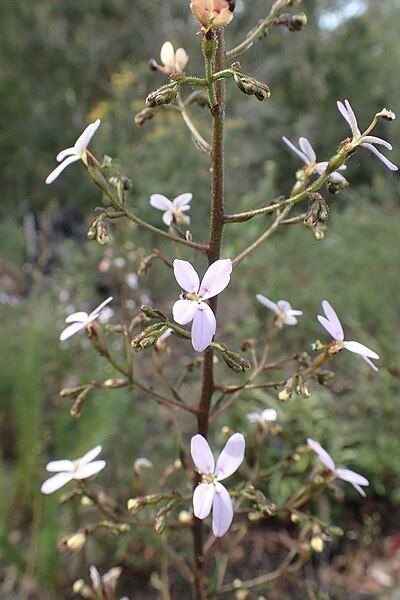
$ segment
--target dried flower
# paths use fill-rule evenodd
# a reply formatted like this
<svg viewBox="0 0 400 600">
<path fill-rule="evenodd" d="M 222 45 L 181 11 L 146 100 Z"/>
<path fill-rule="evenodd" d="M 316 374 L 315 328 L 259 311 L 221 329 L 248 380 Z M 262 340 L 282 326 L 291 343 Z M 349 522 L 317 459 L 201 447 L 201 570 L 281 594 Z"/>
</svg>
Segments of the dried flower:
<svg viewBox="0 0 400 600">
<path fill-rule="evenodd" d="M 326 317 L 320 316 L 317 317 L 321 324 L 328 332 L 338 344 L 340 348 L 344 348 L 352 352 L 360 355 L 361 357 L 373 370 L 378 371 L 378 369 L 370 359 L 379 359 L 379 355 L 367 347 L 360 343 L 355 341 L 344 341 L 344 334 L 342 325 L 336 313 L 328 301 L 324 300 L 322 306 Z"/>
<path fill-rule="evenodd" d="M 286 137 L 284 136 L 281 138 L 291 151 L 305 163 L 311 174 L 315 172 L 321 175 L 325 172 L 328 165 L 328 161 L 317 162 L 316 154 L 311 144 L 307 138 L 303 137 L 299 137 L 299 149 Z M 335 171 L 329 175 L 329 182 L 345 185 L 348 185 L 347 180 L 339 173 Z M 346 165 L 341 165 L 338 170 L 346 170 Z"/>
<path fill-rule="evenodd" d="M 375 147 L 375 145 L 380 145 L 385 147 L 389 150 L 393 149 L 392 145 L 385 140 L 375 136 L 368 135 L 372 128 L 370 127 L 362 134 L 360 131 L 358 124 L 357 119 L 349 101 L 346 99 L 343 104 L 340 100 L 337 103 L 338 110 L 350 126 L 352 133 L 352 139 L 351 143 L 354 147 L 361 146 L 366 148 L 376 156 L 380 161 L 384 163 L 387 168 L 393 171 L 397 171 L 398 167 L 394 164 Z M 376 114 L 373 124 L 377 116 L 391 120 L 395 119 L 395 114 L 386 109 Z"/>
<path fill-rule="evenodd" d="M 195 516 L 200 519 L 205 519 L 213 509 L 213 519 L 212 523 L 213 533 L 216 537 L 222 537 L 228 530 L 233 519 L 233 507 L 231 499 L 227 490 L 220 482 L 234 473 L 244 460 L 245 440 L 242 434 L 236 433 L 229 438 L 217 461 L 216 467 L 213 454 L 207 441 L 202 435 L 198 434 L 191 439 L 191 455 L 197 469 L 202 476 L 202 482 L 198 484 L 193 495 L 193 507 Z"/>
<path fill-rule="evenodd" d="M 235 6 L 235 0 L 193 0 L 190 5 L 191 11 L 202 26 L 204 33 L 210 29 L 219 29 L 229 24 L 233 18 L 233 13 Z"/>
<path fill-rule="evenodd" d="M 49 472 L 56 472 L 57 474 L 51 477 L 44 482 L 41 487 L 41 491 L 45 494 L 50 494 L 56 491 L 72 480 L 80 480 L 88 478 L 96 474 L 105 468 L 106 464 L 105 460 L 93 460 L 102 452 L 102 446 L 98 445 L 79 459 L 74 461 L 68 460 L 62 460 L 52 461 L 47 464 L 46 469 Z"/>
<path fill-rule="evenodd" d="M 155 208 L 164 212 L 162 219 L 165 225 L 169 226 L 173 223 L 180 225 L 190 222 L 190 217 L 184 214 L 191 209 L 189 204 L 193 197 L 191 193 L 185 193 L 180 195 L 171 201 L 163 195 L 159 194 L 152 194 L 150 198 L 150 205 Z"/>
<path fill-rule="evenodd" d="M 261 294 L 257 294 L 256 297 L 259 302 L 269 309 L 275 313 L 278 322 L 287 325 L 296 325 L 298 321 L 297 322 L 296 316 L 300 316 L 304 313 L 299 310 L 292 309 L 290 303 L 284 300 L 281 300 L 275 303 L 267 298 Z"/>
<path fill-rule="evenodd" d="M 230 259 L 217 260 L 209 266 L 200 284 L 199 276 L 191 264 L 187 261 L 175 259 L 173 264 L 175 277 L 178 283 L 185 292 L 173 307 L 173 316 L 175 321 L 181 325 L 185 325 L 193 321 L 191 335 L 193 348 L 197 351 L 201 352 L 209 346 L 216 331 L 216 321 L 213 311 L 204 301 L 215 296 L 223 291 L 229 283 L 232 270 L 232 263 Z"/>
<path fill-rule="evenodd" d="M 342 468 L 336 468 L 335 464 L 333 460 L 326 450 L 322 447 L 320 443 L 308 437 L 307 442 L 308 446 L 315 452 L 322 463 L 326 468 L 337 476 L 341 480 L 349 482 L 364 498 L 366 495 L 365 491 L 359 486 L 368 486 L 369 482 L 365 477 L 351 470 Z"/>
<path fill-rule="evenodd" d="M 183 48 L 178 48 L 175 53 L 172 43 L 170 41 L 166 41 L 162 46 L 160 56 L 163 67 L 158 67 L 158 70 L 170 74 L 181 74 L 184 70 L 188 62 L 189 58 L 186 52 Z"/>
<path fill-rule="evenodd" d="M 87 167 L 87 147 L 91 139 L 102 122 L 98 118 L 95 122 L 90 124 L 76 141 L 73 147 L 68 148 L 58 153 L 56 160 L 62 163 L 51 172 L 46 179 L 46 184 L 51 184 L 61 173 L 68 165 L 81 159 Z"/>
<path fill-rule="evenodd" d="M 103 302 L 95 309 L 89 314 L 85 312 L 81 311 L 71 314 L 65 319 L 65 323 L 72 323 L 61 332 L 60 337 L 60 341 L 64 341 L 83 329 L 97 318 L 102 310 L 108 303 L 112 301 L 113 297 L 109 297 Z"/>
</svg>

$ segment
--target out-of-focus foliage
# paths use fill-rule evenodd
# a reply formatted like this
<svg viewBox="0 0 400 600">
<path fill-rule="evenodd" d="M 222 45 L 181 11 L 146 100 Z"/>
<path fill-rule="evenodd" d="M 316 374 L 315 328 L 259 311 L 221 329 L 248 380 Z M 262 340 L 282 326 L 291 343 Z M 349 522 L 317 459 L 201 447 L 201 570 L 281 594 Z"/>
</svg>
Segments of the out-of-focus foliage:
<svg viewBox="0 0 400 600">
<path fill-rule="evenodd" d="M 125 278 L 155 243 L 148 234 L 127 226 L 114 231 L 115 245 L 105 251 L 84 239 L 99 198 L 78 164 L 73 166 L 51 188 L 43 185 L 58 150 L 71 144 L 89 120 L 104 119 L 92 145 L 96 156 L 105 152 L 116 158 L 122 172 L 133 179 L 132 201 L 142 216 L 161 226 L 161 214 L 148 207 L 149 193 L 160 192 L 172 197 L 186 191 L 193 191 L 192 230 L 196 239 L 204 239 L 207 230 L 209 186 L 208 160 L 191 145 L 189 133 L 175 114 L 160 114 L 138 129 L 132 118 L 143 105 L 146 94 L 164 81 L 161 75 L 149 72 L 146 60 L 157 55 L 165 38 L 185 47 L 190 55 L 189 73 L 202 69 L 196 26 L 184 1 L 78 0 L 2 0 L 0 26 L 0 174 L 1 204 L 0 293 L 19 300 L 18 306 L 0 305 L 0 523 L 0 563 L 11 565 L 19 578 L 24 575 L 38 598 L 66 598 L 73 577 L 86 574 L 86 564 L 93 559 L 107 563 L 112 540 L 102 535 L 102 549 L 89 547 L 85 561 L 53 552 L 60 534 L 80 526 L 78 507 L 59 509 L 56 498 L 42 498 L 38 490 L 47 457 L 78 456 L 100 441 L 110 465 L 102 477 L 109 490 L 118 479 L 120 494 L 131 492 L 132 461 L 140 454 L 156 460 L 177 454 L 168 435 L 171 426 L 152 405 L 131 392 L 93 393 L 87 400 L 81 420 L 71 420 L 68 401 L 58 398 L 58 389 L 70 382 L 108 377 L 108 368 L 85 344 L 83 335 L 61 349 L 57 340 L 67 311 L 93 306 L 109 293 L 116 293 L 123 320 L 128 321 L 138 303 L 149 294 L 159 307 L 168 311 L 178 292 L 161 263 L 155 264 L 136 290 L 127 289 Z M 281 348 L 310 350 L 311 342 L 326 335 L 315 319 L 322 299 L 328 298 L 345 318 L 346 332 L 380 352 L 381 373 L 375 377 L 357 357 L 343 352 L 335 361 L 336 378 L 328 388 L 315 388 L 311 399 L 294 398 L 287 404 L 278 403 L 275 392 L 246 394 L 226 419 L 232 427 L 244 430 L 246 413 L 264 405 L 276 407 L 284 433 L 272 439 L 264 463 L 281 456 L 312 435 L 328 447 L 340 465 L 356 468 L 371 480 L 371 496 L 399 502 L 399 365 L 398 234 L 400 223 L 398 176 L 388 174 L 381 164 L 362 151 L 349 161 L 348 177 L 353 186 L 331 202 L 331 216 L 325 242 L 317 242 L 306 228 L 286 228 L 253 256 L 247 278 L 233 276 L 231 293 L 222 297 L 223 312 L 232 322 L 226 338 L 239 343 L 239 336 L 262 334 L 271 317 L 253 298 L 258 291 L 276 299 L 284 297 L 306 312 L 298 327 L 282 330 Z M 299 34 L 276 30 L 241 59 L 242 67 L 270 85 L 273 98 L 265 105 L 244 97 L 228 81 L 227 207 L 232 212 L 262 204 L 290 190 L 298 163 L 284 148 L 279 137 L 309 136 L 321 160 L 328 159 L 348 131 L 335 106 L 336 99 L 349 97 L 363 126 L 385 105 L 399 113 L 400 43 L 398 37 L 399 0 L 360 2 L 360 11 L 331 30 L 320 26 L 329 9 L 336 15 L 351 2 L 304 0 L 310 24 Z M 243 0 L 226 35 L 229 46 L 267 13 L 265 0 Z M 145 554 L 146 541 L 142 531 L 130 549 L 120 545 L 116 559 L 133 571 L 152 568 L 154 557 Z M 263 231 L 265 219 L 227 228 L 225 253 L 233 256 L 243 248 L 245 237 L 251 239 Z M 293 468 L 293 479 L 274 480 L 265 492 L 274 501 L 282 498 L 297 475 Z M 400 132 L 397 122 L 379 132 L 397 148 L 390 157 L 399 164 Z M 196 106 L 192 115 L 209 140 L 207 110 Z"/>
</svg>

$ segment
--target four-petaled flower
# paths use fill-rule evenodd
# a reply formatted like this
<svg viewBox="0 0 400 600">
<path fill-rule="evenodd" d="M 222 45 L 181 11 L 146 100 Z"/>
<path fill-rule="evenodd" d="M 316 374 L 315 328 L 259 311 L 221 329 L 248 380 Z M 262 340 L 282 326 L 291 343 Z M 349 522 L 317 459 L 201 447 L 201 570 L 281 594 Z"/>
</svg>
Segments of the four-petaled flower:
<svg viewBox="0 0 400 600">
<path fill-rule="evenodd" d="M 311 144 L 307 138 L 303 137 L 299 137 L 299 149 L 286 137 L 284 136 L 281 138 L 291 151 L 304 162 L 310 175 L 316 171 L 320 176 L 325 172 L 328 165 L 328 161 L 317 162 L 316 154 Z M 339 172 L 334 172 L 329 175 L 329 180 L 334 183 L 345 185 L 349 184 L 347 181 Z M 338 170 L 346 170 L 346 165 L 341 165 Z"/>
<path fill-rule="evenodd" d="M 198 484 L 193 495 L 193 503 L 194 515 L 200 519 L 205 519 L 213 509 L 212 529 L 215 536 L 220 537 L 226 533 L 230 526 L 233 519 L 233 505 L 228 491 L 220 482 L 234 473 L 244 460 L 245 440 L 242 434 L 236 433 L 229 438 L 217 461 L 216 466 L 213 454 L 207 441 L 202 435 L 198 434 L 191 439 L 191 455 L 197 469 L 202 477 L 202 482 Z"/>
<path fill-rule="evenodd" d="M 75 143 L 73 147 L 68 148 L 58 153 L 56 160 L 62 163 L 50 173 L 46 179 L 46 184 L 51 184 L 61 173 L 68 165 L 81 159 L 87 167 L 87 147 L 91 139 L 101 123 L 100 119 L 98 119 L 89 125 L 80 136 Z"/>
<path fill-rule="evenodd" d="M 173 223 L 179 225 L 190 222 L 190 216 L 183 214 L 190 210 L 190 202 L 192 199 L 192 193 L 185 193 L 178 196 L 172 201 L 163 195 L 159 194 L 152 194 L 150 198 L 150 205 L 155 208 L 164 212 L 162 219 L 165 225 L 169 226 Z"/>
<path fill-rule="evenodd" d="M 328 301 L 325 300 L 321 303 L 326 317 L 320 315 L 317 317 L 322 326 L 324 327 L 337 343 L 338 349 L 344 348 L 352 352 L 360 355 L 361 357 L 373 370 L 378 371 L 378 369 L 370 359 L 380 359 L 378 354 L 362 344 L 356 341 L 344 341 L 344 332 L 340 321 L 336 313 Z"/>
<path fill-rule="evenodd" d="M 193 322 L 191 333 L 192 344 L 194 349 L 199 352 L 203 351 L 209 346 L 216 331 L 216 320 L 212 309 L 203 301 L 213 297 L 222 292 L 229 283 L 232 270 L 232 263 L 230 259 L 217 260 L 209 266 L 200 284 L 199 276 L 191 264 L 187 261 L 175 259 L 173 264 L 175 279 L 184 291 L 180 300 L 176 301 L 173 307 L 173 317 L 176 322 L 183 325 Z"/>
<path fill-rule="evenodd" d="M 61 332 L 60 337 L 60 341 L 64 341 L 69 338 L 76 333 L 84 329 L 99 316 L 101 311 L 108 303 L 112 301 L 113 297 L 109 297 L 103 302 L 95 309 L 89 314 L 85 312 L 81 311 L 71 314 L 65 319 L 65 323 L 72 323 L 69 325 Z"/>
<path fill-rule="evenodd" d="M 308 437 L 307 441 L 308 445 L 318 456 L 323 465 L 340 479 L 350 483 L 364 498 L 366 495 L 365 491 L 359 486 L 368 486 L 369 482 L 365 477 L 351 470 L 343 468 L 336 468 L 335 464 L 333 460 L 326 450 L 322 447 L 320 443 Z"/>
<path fill-rule="evenodd" d="M 161 61 L 164 66 L 159 68 L 159 70 L 169 74 L 179 74 L 183 72 L 188 62 L 189 58 L 186 52 L 183 48 L 178 48 L 175 53 L 172 43 L 170 41 L 166 41 L 162 46 L 160 55 Z"/>
<path fill-rule="evenodd" d="M 300 316 L 304 313 L 299 310 L 292 309 L 290 303 L 284 300 L 281 300 L 275 303 L 267 298 L 261 294 L 257 294 L 256 297 L 259 302 L 269 309 L 275 313 L 277 322 L 281 324 L 290 325 L 296 325 L 298 321 L 297 322 L 296 316 Z"/>
<path fill-rule="evenodd" d="M 105 460 L 93 460 L 102 452 L 102 446 L 98 445 L 87 453 L 82 457 L 74 461 L 68 460 L 60 460 L 49 462 L 46 467 L 47 472 L 56 472 L 56 474 L 45 481 L 41 487 L 41 491 L 45 494 L 50 494 L 62 487 L 72 480 L 82 480 L 90 477 L 96 474 L 105 468 L 106 464 Z"/>
<path fill-rule="evenodd" d="M 206 31 L 210 29 L 219 29 L 229 24 L 233 17 L 233 13 L 235 6 L 235 0 L 193 0 L 190 5 L 191 10 L 196 18 Z"/>
<path fill-rule="evenodd" d="M 268 408 L 259 413 L 253 412 L 246 415 L 247 420 L 251 423 L 255 423 L 259 424 L 263 426 L 269 422 L 273 422 L 277 420 L 277 411 L 272 408 Z"/>
<path fill-rule="evenodd" d="M 397 171 L 398 167 L 394 164 L 375 147 L 375 145 L 380 145 L 385 147 L 389 150 L 393 149 L 392 145 L 385 140 L 375 136 L 368 135 L 371 127 L 363 134 L 360 131 L 355 114 L 347 98 L 344 102 L 337 101 L 338 110 L 350 126 L 352 133 L 352 139 L 351 143 L 355 148 L 358 146 L 362 146 L 366 148 L 377 157 L 380 161 L 384 163 L 386 167 L 393 171 Z M 395 118 L 395 115 L 389 111 L 384 111 L 375 116 L 383 116 L 390 114 L 391 119 Z"/>
</svg>

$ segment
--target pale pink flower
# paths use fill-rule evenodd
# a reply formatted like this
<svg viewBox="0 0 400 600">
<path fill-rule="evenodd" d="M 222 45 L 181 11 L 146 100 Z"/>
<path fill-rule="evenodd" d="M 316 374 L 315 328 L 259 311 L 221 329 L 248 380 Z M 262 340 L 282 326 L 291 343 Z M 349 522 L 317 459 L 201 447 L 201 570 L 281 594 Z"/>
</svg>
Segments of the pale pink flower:
<svg viewBox="0 0 400 600">
<path fill-rule="evenodd" d="M 233 13 L 235 6 L 235 0 L 193 0 L 190 5 L 191 11 L 205 30 L 212 29 L 219 29 L 229 24 L 233 17 Z"/>
<path fill-rule="evenodd" d="M 347 98 L 344 102 L 337 101 L 337 106 L 339 111 L 350 127 L 352 132 L 352 142 L 356 147 L 361 146 L 366 148 L 377 157 L 380 161 L 384 163 L 387 168 L 393 171 L 397 171 L 398 167 L 394 164 L 375 147 L 375 145 L 379 145 L 383 146 L 389 150 L 393 150 L 392 145 L 384 139 L 374 136 L 362 134 L 359 128 L 356 116 Z M 390 116 L 390 120 L 394 120 L 395 116 L 392 112 L 385 109 L 376 116 Z"/>
<path fill-rule="evenodd" d="M 378 369 L 370 359 L 380 359 L 378 354 L 362 344 L 356 341 L 344 341 L 344 332 L 340 321 L 336 313 L 328 301 L 324 300 L 322 304 L 325 316 L 317 316 L 318 319 L 321 324 L 328 332 L 338 344 L 339 346 L 359 355 L 373 370 L 378 371 Z"/>
<path fill-rule="evenodd" d="M 364 498 L 366 495 L 365 491 L 359 486 L 368 486 L 369 482 L 365 477 L 351 470 L 343 468 L 336 468 L 335 464 L 333 460 L 326 450 L 322 447 L 320 443 L 308 437 L 307 442 L 308 446 L 316 453 L 324 466 L 342 480 L 350 483 Z"/>
<path fill-rule="evenodd" d="M 283 135 L 282 140 L 294 154 L 298 157 L 309 167 L 310 167 L 312 172 L 317 172 L 320 176 L 325 172 L 328 165 L 328 161 L 317 162 L 316 154 L 311 144 L 307 138 L 303 137 L 299 137 L 299 149 L 286 137 Z M 348 184 L 347 180 L 338 172 L 334 172 L 329 175 L 330 181 L 344 185 Z M 346 165 L 341 165 L 338 170 L 346 170 Z"/>
<path fill-rule="evenodd" d="M 74 162 L 81 160 L 87 165 L 86 151 L 89 143 L 94 134 L 100 125 L 101 121 L 98 118 L 96 121 L 88 126 L 76 141 L 73 147 L 68 148 L 58 153 L 56 160 L 62 163 L 51 172 L 46 179 L 46 184 L 51 184 L 62 172 L 65 168 Z"/>
<path fill-rule="evenodd" d="M 107 304 L 113 300 L 113 297 L 109 297 L 103 302 L 95 309 L 89 314 L 83 311 L 79 311 L 69 315 L 65 320 L 66 323 L 72 323 L 69 325 L 61 332 L 60 337 L 60 341 L 64 341 L 66 340 L 78 332 L 86 328 L 86 326 L 98 318 L 102 310 Z"/>
<path fill-rule="evenodd" d="M 181 299 L 176 302 L 173 307 L 173 316 L 175 321 L 181 325 L 185 325 L 193 321 L 191 336 L 193 348 L 197 351 L 201 352 L 209 346 L 216 331 L 216 320 L 212 309 L 203 301 L 213 297 L 222 292 L 229 283 L 232 270 L 232 263 L 230 259 L 217 260 L 209 266 L 200 284 L 199 276 L 191 264 L 187 261 L 175 259 L 173 264 L 175 277 L 178 283 L 185 292 L 181 295 Z"/>
<path fill-rule="evenodd" d="M 247 420 L 251 423 L 256 423 L 262 425 L 264 425 L 269 422 L 273 422 L 277 420 L 277 411 L 272 408 L 266 408 L 261 413 L 251 412 L 246 415 Z"/>
<path fill-rule="evenodd" d="M 233 519 L 233 505 L 228 491 L 220 482 L 233 474 L 239 467 L 244 460 L 245 440 L 242 434 L 236 433 L 229 438 L 217 461 L 216 467 L 213 454 L 207 441 L 202 435 L 198 434 L 191 439 L 191 454 L 197 470 L 202 475 L 202 482 L 198 484 L 193 495 L 193 503 L 194 515 L 200 519 L 205 519 L 213 509 L 212 529 L 215 537 L 221 537 L 228 531 Z"/>
<path fill-rule="evenodd" d="M 275 313 L 277 319 L 286 325 L 296 325 L 298 321 L 297 322 L 296 316 L 300 316 L 304 313 L 299 310 L 292 309 L 290 303 L 284 300 L 281 300 L 275 303 L 261 294 L 257 294 L 256 297 L 258 301 L 270 310 Z"/>
<path fill-rule="evenodd" d="M 161 61 L 164 66 L 158 69 L 169 74 L 179 74 L 183 72 L 188 62 L 189 58 L 186 52 L 183 48 L 179 48 L 175 51 L 173 45 L 170 41 L 166 41 L 162 46 L 160 55 Z"/>
<path fill-rule="evenodd" d="M 190 222 L 190 216 L 183 214 L 191 209 L 189 204 L 193 197 L 191 193 L 185 193 L 178 196 L 172 201 L 163 195 L 159 194 L 152 194 L 150 198 L 150 205 L 155 208 L 164 212 L 162 219 L 165 225 L 169 226 L 173 223 L 179 225 Z"/>
<path fill-rule="evenodd" d="M 45 481 L 41 487 L 41 491 L 45 494 L 50 494 L 56 491 L 65 485 L 70 481 L 75 480 L 82 480 L 90 477 L 96 474 L 105 468 L 106 464 L 105 460 L 93 460 L 102 452 L 102 446 L 98 445 L 82 457 L 74 461 L 68 460 L 60 460 L 49 462 L 46 467 L 47 472 L 56 472 L 56 474 Z"/>
</svg>

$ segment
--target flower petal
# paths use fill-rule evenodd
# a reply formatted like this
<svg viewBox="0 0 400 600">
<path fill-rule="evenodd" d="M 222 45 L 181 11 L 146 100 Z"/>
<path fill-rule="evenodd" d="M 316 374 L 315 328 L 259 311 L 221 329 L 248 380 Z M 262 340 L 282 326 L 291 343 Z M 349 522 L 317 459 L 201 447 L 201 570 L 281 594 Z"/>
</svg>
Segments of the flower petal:
<svg viewBox="0 0 400 600">
<path fill-rule="evenodd" d="M 52 461 L 47 464 L 46 469 L 49 472 L 72 472 L 74 468 L 74 463 L 70 460 L 58 460 L 56 461 Z"/>
<path fill-rule="evenodd" d="M 182 289 L 190 293 L 197 293 L 200 285 L 200 281 L 196 271 L 193 267 L 188 261 L 175 259 L 173 263 L 174 273 L 176 280 Z"/>
<path fill-rule="evenodd" d="M 239 433 L 236 433 L 229 438 L 218 459 L 215 471 L 215 475 L 219 481 L 226 479 L 236 471 L 244 460 L 245 444 L 245 439 L 243 435 Z"/>
<path fill-rule="evenodd" d="M 361 132 L 360 132 L 355 114 L 351 106 L 349 100 L 345 99 L 344 103 L 348 113 L 349 121 L 352 131 L 354 137 L 359 137 L 361 136 Z"/>
<path fill-rule="evenodd" d="M 233 508 L 232 501 L 228 492 L 222 484 L 218 483 L 215 486 L 215 490 L 213 504 L 213 515 L 212 524 L 213 534 L 217 537 L 222 537 L 228 531 L 233 519 Z"/>
<path fill-rule="evenodd" d="M 182 72 L 186 66 L 189 60 L 189 57 L 186 52 L 183 48 L 178 48 L 175 54 L 175 67 L 178 72 Z"/>
<path fill-rule="evenodd" d="M 98 445 L 89 451 L 79 459 L 79 465 L 81 465 L 86 464 L 90 462 L 100 454 L 102 450 L 102 445 Z"/>
<path fill-rule="evenodd" d="M 232 270 L 232 262 L 229 258 L 216 261 L 209 266 L 201 282 L 199 293 L 204 300 L 215 296 L 223 291 L 229 283 Z"/>
<path fill-rule="evenodd" d="M 371 144 L 365 143 L 366 144 L 362 143 L 360 145 L 366 148 L 378 158 L 389 170 L 396 171 L 398 170 L 398 166 L 393 163 L 385 156 L 380 152 Z"/>
<path fill-rule="evenodd" d="M 175 65 L 175 52 L 172 44 L 170 41 L 166 41 L 162 46 L 160 54 L 161 62 L 173 72 Z"/>
<path fill-rule="evenodd" d="M 293 326 L 297 324 L 298 322 L 297 318 L 292 314 L 286 314 L 283 320 L 283 323 L 286 325 Z"/>
<path fill-rule="evenodd" d="M 65 341 L 78 332 L 82 330 L 86 327 L 86 323 L 73 323 L 67 327 L 61 332 L 60 337 L 59 336 L 60 341 Z"/>
<path fill-rule="evenodd" d="M 282 139 L 283 141 L 294 154 L 298 157 L 307 165 L 311 162 L 309 160 L 307 156 L 307 155 L 300 151 L 287 137 L 283 136 Z"/>
<path fill-rule="evenodd" d="M 370 359 L 363 355 L 360 357 L 376 372 L 380 371 L 379 370 L 379 369 Z"/>
<path fill-rule="evenodd" d="M 347 122 L 352 129 L 352 124 L 347 110 L 344 105 L 341 101 L 337 101 L 337 107 L 339 111 L 344 118 Z"/>
<path fill-rule="evenodd" d="M 73 473 L 68 473 L 62 472 L 55 475 L 51 477 L 44 482 L 41 487 L 41 492 L 45 494 L 50 494 L 56 491 L 61 488 L 67 483 L 73 479 Z"/>
<path fill-rule="evenodd" d="M 344 341 L 343 344 L 344 348 L 352 352 L 366 357 L 375 359 L 379 359 L 379 355 L 377 353 L 360 343 L 355 341 Z"/>
<path fill-rule="evenodd" d="M 71 323 L 75 322 L 84 323 L 88 320 L 89 315 L 86 312 L 82 311 L 78 311 L 67 316 L 65 320 L 66 323 Z"/>
<path fill-rule="evenodd" d="M 269 408 L 268 409 L 264 409 L 261 414 L 261 419 L 264 421 L 268 422 L 272 422 L 277 420 L 277 412 L 275 409 Z"/>
<path fill-rule="evenodd" d="M 351 470 L 342 468 L 338 468 L 336 471 L 336 475 L 342 480 L 348 482 L 364 497 L 366 496 L 365 491 L 359 486 L 368 486 L 369 482 L 366 478 L 359 474 Z"/>
<path fill-rule="evenodd" d="M 193 495 L 193 510 L 194 514 L 197 518 L 202 519 L 206 518 L 210 514 L 213 502 L 215 490 L 215 486 L 212 484 L 204 483 L 200 483 L 195 489 Z"/>
<path fill-rule="evenodd" d="M 253 413 L 248 413 L 246 416 L 247 420 L 251 423 L 258 423 L 262 421 L 260 414 L 259 414 L 255 412 L 251 412 Z"/>
<path fill-rule="evenodd" d="M 256 294 L 256 298 L 259 302 L 272 311 L 276 314 L 279 314 L 279 308 L 277 304 L 272 301 L 261 294 Z"/>
<path fill-rule="evenodd" d="M 183 299 L 175 302 L 172 310 L 174 319 L 177 323 L 181 325 L 185 325 L 192 321 L 198 309 L 198 302 Z"/>
<path fill-rule="evenodd" d="M 88 319 L 92 319 L 92 320 L 98 316 L 104 307 L 110 303 L 113 299 L 112 295 L 105 300 L 97 307 L 92 311 L 88 317 Z"/>
<path fill-rule="evenodd" d="M 100 119 L 97 119 L 96 121 L 87 126 L 83 133 L 79 137 L 75 143 L 74 147 L 78 155 L 81 156 L 83 152 L 87 147 L 90 141 L 94 134 L 97 130 L 101 123 Z"/>
<path fill-rule="evenodd" d="M 365 143 L 372 144 L 376 144 L 381 145 L 385 147 L 389 150 L 393 150 L 393 146 L 387 141 L 381 138 L 374 136 L 367 136 L 363 137 L 363 144 Z"/>
<path fill-rule="evenodd" d="M 203 302 L 197 305 L 197 310 L 194 316 L 191 332 L 191 336 L 193 348 L 197 351 L 200 352 L 204 351 L 210 344 L 215 333 L 216 329 L 216 320 L 212 309 L 206 304 Z"/>
<path fill-rule="evenodd" d="M 317 454 L 319 459 L 325 467 L 329 470 L 333 472 L 335 471 L 335 464 L 333 460 L 326 450 L 322 447 L 320 443 L 310 438 L 307 438 L 307 443 L 312 450 Z"/>
<path fill-rule="evenodd" d="M 97 460 L 99 461 L 94 461 L 83 465 L 79 465 L 74 475 L 74 479 L 80 480 L 85 479 L 94 475 L 104 469 L 106 465 L 106 461 L 102 460 Z"/>
<path fill-rule="evenodd" d="M 74 155 L 67 158 L 50 173 L 46 179 L 46 184 L 50 184 L 55 181 L 58 177 L 65 169 L 67 167 L 74 162 L 79 161 L 81 157 Z"/>
<path fill-rule="evenodd" d="M 300 149 L 302 150 L 307 157 L 310 163 L 315 163 L 316 161 L 316 154 L 311 144 L 308 139 L 304 137 L 300 137 L 299 140 Z"/>
<path fill-rule="evenodd" d="M 187 204 L 189 204 L 193 197 L 194 196 L 190 193 L 185 193 L 176 197 L 172 202 L 172 203 L 175 208 L 180 208 L 182 211 L 184 206 L 185 208 Z M 187 207 L 186 210 L 187 210 L 191 207 Z"/>
<path fill-rule="evenodd" d="M 57 162 L 62 162 L 65 158 L 69 156 L 76 155 L 76 151 L 74 147 L 70 147 L 70 148 L 65 149 L 58 153 L 56 157 Z"/>
<path fill-rule="evenodd" d="M 334 338 L 339 341 L 343 341 L 344 335 L 343 329 L 340 321 L 336 313 L 328 301 L 324 300 L 322 303 L 322 307 L 328 320 L 332 324 L 332 329 L 335 333 Z M 327 330 L 333 335 L 332 331 L 328 329 Z M 323 324 L 321 320 L 319 321 Z"/>
<path fill-rule="evenodd" d="M 165 225 L 169 227 L 172 223 L 174 218 L 174 215 L 172 210 L 169 210 L 165 211 L 162 217 L 162 219 Z"/>
<path fill-rule="evenodd" d="M 172 210 L 173 206 L 173 204 L 168 198 L 163 195 L 159 194 L 152 194 L 150 197 L 150 204 L 152 207 L 162 211 Z"/>
<path fill-rule="evenodd" d="M 193 461 L 197 469 L 202 473 L 206 475 L 214 473 L 215 463 L 214 457 L 212 453 L 211 449 L 206 439 L 201 435 L 201 434 L 197 434 L 192 437 L 190 450 Z"/>
<path fill-rule="evenodd" d="M 285 300 L 279 300 L 277 303 L 277 305 L 280 311 L 284 313 L 288 312 L 292 310 L 292 308 L 289 302 Z"/>
</svg>

